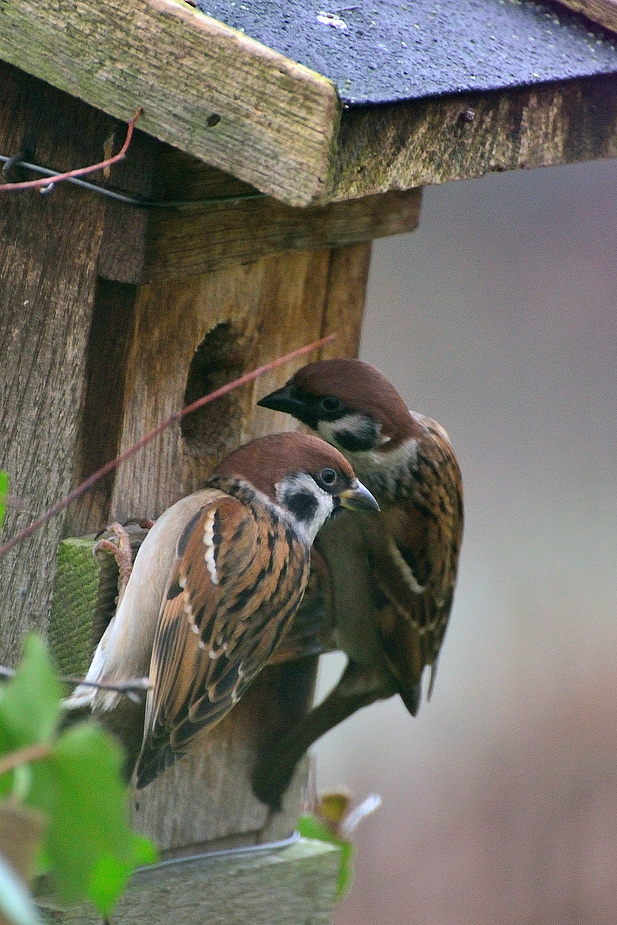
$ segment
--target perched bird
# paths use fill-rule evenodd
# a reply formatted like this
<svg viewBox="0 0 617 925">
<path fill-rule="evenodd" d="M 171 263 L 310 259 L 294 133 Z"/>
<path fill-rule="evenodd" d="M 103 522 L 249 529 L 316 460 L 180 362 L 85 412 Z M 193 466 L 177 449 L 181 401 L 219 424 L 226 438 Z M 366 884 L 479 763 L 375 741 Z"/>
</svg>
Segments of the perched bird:
<svg viewBox="0 0 617 925">
<path fill-rule="evenodd" d="M 415 716 L 420 704 L 423 668 L 431 667 L 431 687 L 452 604 L 463 526 L 462 484 L 459 466 L 445 430 L 431 419 L 409 410 L 390 382 L 376 368 L 355 359 L 336 359 L 312 363 L 299 370 L 285 386 L 261 399 L 257 404 L 293 415 L 343 453 L 380 504 L 380 511 L 363 513 L 354 520 L 343 515 L 325 526 L 316 540 L 311 588 L 316 583 L 321 606 L 334 627 L 335 644 L 348 656 L 348 663 L 335 689 L 294 728 L 270 744 L 258 762 L 253 775 L 253 790 L 265 803 L 277 808 L 299 758 L 316 739 L 360 708 L 398 693 L 410 713 Z M 304 610 L 317 611 L 314 592 L 302 603 L 297 620 L 302 624 Z"/>
<path fill-rule="evenodd" d="M 198 731 L 213 727 L 235 704 L 274 652 L 302 598 L 309 575 L 310 547 L 319 529 L 339 507 L 378 509 L 375 499 L 355 477 L 351 466 L 338 451 L 314 436 L 281 434 L 252 441 L 224 459 L 208 480 L 205 488 L 177 502 L 160 516 L 142 543 L 118 609 L 96 650 L 85 681 L 111 684 L 148 674 L 151 686 L 146 698 L 145 713 L 117 692 L 80 685 L 66 703 L 69 709 L 88 708 L 104 715 L 136 759 L 135 785 L 142 788 L 187 751 Z M 135 729 L 142 731 L 135 749 Z"/>
</svg>

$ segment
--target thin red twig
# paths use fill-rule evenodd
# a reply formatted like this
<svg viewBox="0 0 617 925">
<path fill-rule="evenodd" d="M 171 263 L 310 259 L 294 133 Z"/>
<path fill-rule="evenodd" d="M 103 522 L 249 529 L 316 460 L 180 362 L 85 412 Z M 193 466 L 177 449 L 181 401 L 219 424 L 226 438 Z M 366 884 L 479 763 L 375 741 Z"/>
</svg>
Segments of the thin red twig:
<svg viewBox="0 0 617 925">
<path fill-rule="evenodd" d="M 297 349 L 250 372 L 212 392 L 173 414 L 128 449 L 94 473 L 45 513 L 0 547 L 0 558 L 63 510 L 100 480 L 116 468 L 120 464 L 135 454 L 164 430 L 186 415 L 236 389 L 256 379 L 265 373 L 326 345 L 334 340 L 335 335 L 331 334 L 326 337 Z"/>
<path fill-rule="evenodd" d="M 0 184 L 0 192 L 12 191 L 11 192 L 29 189 L 42 188 L 53 186 L 63 180 L 89 174 L 101 169 L 107 168 L 124 159 L 131 141 L 135 124 L 143 110 L 139 106 L 133 118 L 129 120 L 125 141 L 120 151 L 115 155 L 99 163 L 60 174 L 51 178 L 46 177 L 31 181 Z"/>
<path fill-rule="evenodd" d="M 26 746 L 5 755 L 0 760 L 0 776 L 24 764 L 28 763 L 48 757 L 51 752 L 51 746 L 47 743 Z"/>
</svg>

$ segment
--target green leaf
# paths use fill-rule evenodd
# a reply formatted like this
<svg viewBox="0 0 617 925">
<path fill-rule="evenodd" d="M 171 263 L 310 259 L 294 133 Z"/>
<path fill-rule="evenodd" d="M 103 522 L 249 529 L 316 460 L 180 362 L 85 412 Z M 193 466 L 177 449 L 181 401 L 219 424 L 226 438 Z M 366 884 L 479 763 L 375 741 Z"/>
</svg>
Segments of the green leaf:
<svg viewBox="0 0 617 925">
<path fill-rule="evenodd" d="M 0 854 L 0 910 L 12 925 L 42 925 L 42 921 L 34 903 L 31 898 L 24 882 Z"/>
<path fill-rule="evenodd" d="M 42 744 L 49 747 L 46 756 L 33 761 L 18 774 L 5 774 L 0 780 L 0 793 L 12 787 L 12 797 L 42 812 L 47 823 L 41 853 L 41 866 L 50 873 L 60 899 L 66 902 L 90 899 L 104 916 L 109 915 L 135 867 L 156 861 L 156 850 L 148 840 L 132 832 L 128 824 L 128 793 L 122 774 L 123 754 L 115 739 L 92 721 L 80 722 L 58 735 L 62 709 L 61 700 L 62 688 L 56 677 L 43 642 L 38 636 L 27 638 L 23 659 L 14 677 L 0 689 L 0 755 L 28 746 Z"/>
<path fill-rule="evenodd" d="M 0 469 L 0 525 L 1 527 L 6 508 L 9 485 L 9 479 L 8 472 Z"/>
<path fill-rule="evenodd" d="M 0 755 L 28 746 L 42 744 L 50 747 L 47 755 L 23 767 L 20 774 L 5 774 L 0 780 L 0 793 L 12 789 L 12 796 L 41 811 L 47 822 L 41 854 L 41 868 L 50 872 L 60 899 L 66 903 L 89 898 L 104 916 L 110 914 L 135 867 L 156 861 L 156 851 L 151 842 L 132 832 L 128 824 L 128 794 L 122 774 L 123 754 L 115 739 L 91 721 L 78 723 L 59 735 L 58 728 L 62 714 L 61 689 L 43 642 L 38 636 L 29 636 L 26 642 L 23 659 L 14 677 L 0 689 Z"/>
<path fill-rule="evenodd" d="M 122 892 L 133 868 L 156 861 L 156 851 L 149 841 L 133 833 L 128 824 L 128 794 L 121 774 L 123 759 L 122 752 L 111 736 L 89 721 L 75 725 L 61 736 L 53 747 L 50 757 L 40 762 L 29 802 L 48 813 L 49 821 L 44 847 L 50 862 L 52 874 L 60 899 L 68 903 L 87 896 L 105 916 L 109 915 Z"/>
<path fill-rule="evenodd" d="M 43 641 L 39 636 L 32 634 L 26 640 L 23 659 L 14 677 L 0 688 L 0 755 L 30 745 L 50 743 L 55 733 L 62 713 L 61 703 L 62 687 L 57 679 Z"/>
<path fill-rule="evenodd" d="M 353 860 L 355 853 L 355 846 L 350 842 L 336 835 L 314 815 L 305 815 L 300 818 L 298 828 L 299 834 L 306 838 L 326 842 L 338 846 L 341 850 L 339 873 L 336 890 L 335 897 L 338 901 L 347 893 L 353 882 Z"/>
</svg>

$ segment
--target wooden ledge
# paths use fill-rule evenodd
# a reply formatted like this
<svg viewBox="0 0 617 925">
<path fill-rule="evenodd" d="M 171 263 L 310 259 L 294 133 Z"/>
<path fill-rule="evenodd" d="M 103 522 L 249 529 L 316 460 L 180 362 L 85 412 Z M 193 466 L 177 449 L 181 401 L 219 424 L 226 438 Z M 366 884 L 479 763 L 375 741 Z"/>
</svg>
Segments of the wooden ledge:
<svg viewBox="0 0 617 925">
<path fill-rule="evenodd" d="M 222 922 L 226 925 L 272 925 L 297 925 L 301 922 L 322 925 L 330 924 L 340 861 L 340 849 L 333 845 L 300 838 L 283 846 L 266 846 L 261 850 L 230 852 L 195 857 L 142 869 L 135 874 L 114 913 L 113 920 L 118 925 L 137 925 L 146 922 L 156 925 L 181 922 L 185 925 Z M 100 925 L 100 918 L 92 908 L 82 906 L 61 910 L 51 903 L 40 900 L 40 906 L 62 925 Z"/>
</svg>

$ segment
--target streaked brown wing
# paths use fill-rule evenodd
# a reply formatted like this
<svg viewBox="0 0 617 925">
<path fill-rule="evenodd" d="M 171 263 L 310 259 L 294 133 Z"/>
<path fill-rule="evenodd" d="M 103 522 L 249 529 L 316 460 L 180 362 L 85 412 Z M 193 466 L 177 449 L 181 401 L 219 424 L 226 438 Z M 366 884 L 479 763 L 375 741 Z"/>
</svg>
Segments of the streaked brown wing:
<svg viewBox="0 0 617 925">
<path fill-rule="evenodd" d="M 335 629 L 333 608 L 328 606 L 330 577 L 328 567 L 320 552 L 314 546 L 311 551 L 311 571 L 304 596 L 298 609 L 290 622 L 289 628 L 281 642 L 269 660 L 269 665 L 277 665 L 314 655 L 324 654 L 336 649 Z"/>
<path fill-rule="evenodd" d="M 187 750 L 195 734 L 216 724 L 233 706 L 273 652 L 301 599 L 308 575 L 308 550 L 276 513 L 262 507 L 259 516 L 235 498 L 223 495 L 200 509 L 181 534 L 165 600 L 160 613 L 151 662 L 153 689 L 148 696 L 142 750 L 136 770 L 138 786 L 143 786 Z"/>
<path fill-rule="evenodd" d="M 425 666 L 431 666 L 434 673 L 438 655 L 447 627 L 456 580 L 463 525 L 462 483 L 459 468 L 452 449 L 441 428 L 425 417 L 422 421 L 429 426 L 429 436 L 419 443 L 414 481 L 407 504 L 382 512 L 388 524 L 387 539 L 384 543 L 366 538 L 381 598 L 378 608 L 381 639 L 393 670 L 413 700 Z"/>
</svg>

